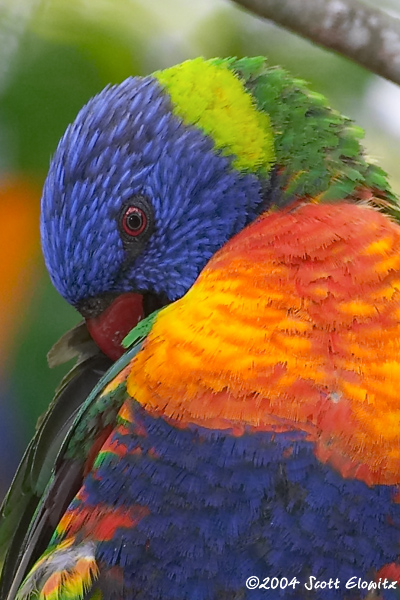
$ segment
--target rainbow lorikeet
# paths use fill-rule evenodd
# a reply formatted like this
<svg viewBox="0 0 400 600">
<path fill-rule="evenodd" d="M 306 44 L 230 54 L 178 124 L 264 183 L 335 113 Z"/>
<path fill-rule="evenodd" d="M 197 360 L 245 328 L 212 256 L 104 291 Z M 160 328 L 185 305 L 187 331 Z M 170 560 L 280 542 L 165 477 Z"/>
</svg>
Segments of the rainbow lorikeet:
<svg viewBox="0 0 400 600">
<path fill-rule="evenodd" d="M 263 58 L 193 60 L 143 78 L 133 78 L 104 90 L 84 107 L 59 141 L 43 191 L 41 229 L 44 257 L 56 289 L 85 316 L 88 330 L 102 352 L 84 357 L 59 390 L 28 451 L 2 510 L 0 539 L 5 557 L 1 600 L 233 600 L 266 598 L 327 599 L 395 597 L 400 565 L 400 415 L 397 401 L 400 384 L 400 232 L 398 203 L 382 171 L 364 159 L 359 129 L 327 105 L 325 99 L 279 68 L 268 68 Z"/>
</svg>

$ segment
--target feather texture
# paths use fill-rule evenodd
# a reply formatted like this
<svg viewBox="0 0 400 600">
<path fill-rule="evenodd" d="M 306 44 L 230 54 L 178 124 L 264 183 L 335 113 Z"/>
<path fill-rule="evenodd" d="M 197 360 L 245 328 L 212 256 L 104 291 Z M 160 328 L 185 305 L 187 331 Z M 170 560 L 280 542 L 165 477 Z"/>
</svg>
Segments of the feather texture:
<svg viewBox="0 0 400 600">
<path fill-rule="evenodd" d="M 3 594 L 9 600 L 256 600 L 268 597 L 301 600 L 347 600 L 367 597 L 361 589 L 305 588 L 308 577 L 374 580 L 384 577 L 399 578 L 400 479 L 399 388 L 400 234 L 398 202 L 381 170 L 363 157 L 361 131 L 303 83 L 261 58 L 193 60 L 142 79 L 132 78 L 104 90 L 84 107 L 62 138 L 51 165 L 43 193 L 42 236 L 46 262 L 56 288 L 74 306 L 101 306 L 124 293 L 153 293 L 171 304 L 152 314 L 125 338 L 126 352 L 99 381 L 85 401 L 77 399 L 74 419 L 61 425 L 64 441 L 42 446 L 46 462 L 30 526 L 23 520 L 7 558 Z M 274 590 L 269 597 L 262 588 L 250 590 L 244 585 L 250 576 L 298 577 L 300 586 Z M 123 227 L 127 207 L 146 219 L 144 239 Z M 393 600 L 392 591 L 384 589 L 382 599 Z"/>
</svg>

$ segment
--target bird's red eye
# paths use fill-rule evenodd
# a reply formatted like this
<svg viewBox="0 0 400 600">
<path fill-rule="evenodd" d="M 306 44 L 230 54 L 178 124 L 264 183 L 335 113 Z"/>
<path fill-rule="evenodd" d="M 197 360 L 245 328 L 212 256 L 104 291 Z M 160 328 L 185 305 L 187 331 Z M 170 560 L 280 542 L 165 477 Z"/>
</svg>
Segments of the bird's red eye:
<svg viewBox="0 0 400 600">
<path fill-rule="evenodd" d="M 141 208 L 133 206 L 129 206 L 126 210 L 122 218 L 122 225 L 124 232 L 130 236 L 135 237 L 139 235 L 146 229 L 147 223 L 147 217 L 145 213 Z"/>
</svg>

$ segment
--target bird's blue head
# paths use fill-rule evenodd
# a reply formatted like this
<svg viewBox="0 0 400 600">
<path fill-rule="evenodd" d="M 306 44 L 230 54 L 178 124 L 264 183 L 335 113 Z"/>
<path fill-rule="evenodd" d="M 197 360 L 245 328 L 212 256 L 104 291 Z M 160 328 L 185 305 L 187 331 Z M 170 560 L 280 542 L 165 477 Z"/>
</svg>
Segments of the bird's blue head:
<svg viewBox="0 0 400 600">
<path fill-rule="evenodd" d="M 265 187 L 273 158 L 272 137 L 268 117 L 256 110 L 251 97 L 240 80 L 225 64 L 197 59 L 144 78 L 129 78 L 121 84 L 106 88 L 83 107 L 73 124 L 68 127 L 53 157 L 43 191 L 41 221 L 42 245 L 46 264 L 54 285 L 62 296 L 90 319 L 97 318 L 115 298 L 125 294 L 152 298 L 148 310 L 178 299 L 189 289 L 208 260 L 226 241 L 256 217 L 265 207 Z M 135 324 L 136 315 L 123 333 Z"/>
</svg>

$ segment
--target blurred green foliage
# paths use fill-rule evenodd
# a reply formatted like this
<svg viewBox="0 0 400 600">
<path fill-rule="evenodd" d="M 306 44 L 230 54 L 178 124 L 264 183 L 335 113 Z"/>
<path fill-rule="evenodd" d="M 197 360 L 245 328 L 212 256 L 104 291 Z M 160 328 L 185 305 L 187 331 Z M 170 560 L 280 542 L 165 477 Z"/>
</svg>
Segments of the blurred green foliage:
<svg viewBox="0 0 400 600">
<path fill-rule="evenodd" d="M 195 56 L 266 55 L 271 63 L 281 64 L 328 96 L 332 104 L 370 128 L 370 151 L 377 145 L 381 153 L 386 144 L 393 161 L 392 141 L 383 139 L 368 112 L 359 109 L 372 76 L 349 61 L 322 50 L 242 11 L 225 0 L 88 0 L 28 0 L 17 2 L 4 0 L 0 9 L 0 90 L 0 178 L 11 173 L 20 177 L 29 174 L 43 182 L 50 158 L 62 133 L 84 103 L 107 84 L 121 81 L 130 75 L 145 74 Z M 13 336 L 6 348 L 2 348 L 0 364 L 7 363 L 7 369 L 0 370 L 1 417 L 12 412 L 18 414 L 18 429 L 23 441 L 11 453 L 15 460 L 0 461 L 0 481 L 7 479 L 5 467 L 13 468 L 23 445 L 32 433 L 36 419 L 45 410 L 66 367 L 49 371 L 46 362 L 46 353 L 59 336 L 78 321 L 78 315 L 54 292 L 41 260 L 33 276 L 31 299 L 22 306 L 13 325 Z M 0 437 L 0 456 L 6 456 L 2 450 Z M 1 261 L 8 260 L 8 256 L 0 256 Z"/>
</svg>

